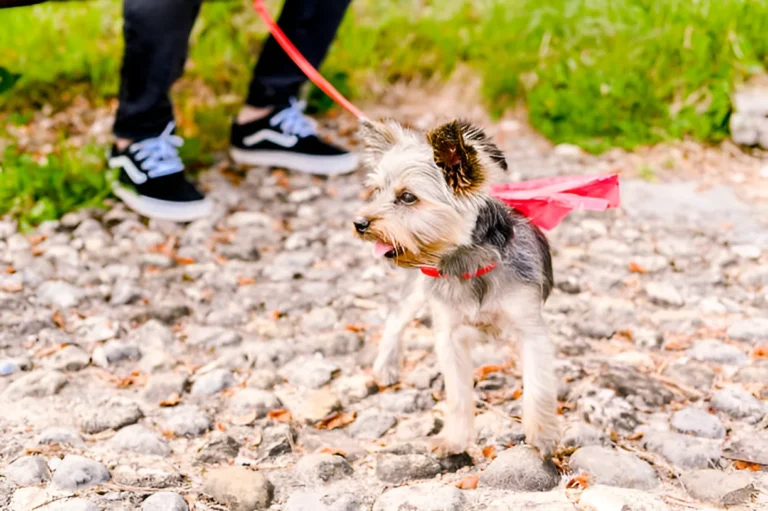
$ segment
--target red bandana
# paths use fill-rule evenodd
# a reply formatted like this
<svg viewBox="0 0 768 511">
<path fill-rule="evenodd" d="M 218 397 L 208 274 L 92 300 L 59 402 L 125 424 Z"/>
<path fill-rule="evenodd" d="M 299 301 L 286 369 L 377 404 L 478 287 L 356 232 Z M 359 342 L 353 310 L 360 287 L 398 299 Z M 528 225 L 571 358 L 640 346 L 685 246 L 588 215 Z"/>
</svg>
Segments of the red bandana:
<svg viewBox="0 0 768 511">
<path fill-rule="evenodd" d="M 481 276 L 488 273 L 494 269 L 497 265 L 495 262 L 490 265 L 479 269 L 474 273 L 465 273 L 462 277 L 465 279 L 469 279 Z M 444 277 L 437 268 L 433 267 L 425 267 L 421 266 L 423 267 L 419 267 L 420 271 L 425 275 L 435 278 L 439 278 Z"/>
</svg>

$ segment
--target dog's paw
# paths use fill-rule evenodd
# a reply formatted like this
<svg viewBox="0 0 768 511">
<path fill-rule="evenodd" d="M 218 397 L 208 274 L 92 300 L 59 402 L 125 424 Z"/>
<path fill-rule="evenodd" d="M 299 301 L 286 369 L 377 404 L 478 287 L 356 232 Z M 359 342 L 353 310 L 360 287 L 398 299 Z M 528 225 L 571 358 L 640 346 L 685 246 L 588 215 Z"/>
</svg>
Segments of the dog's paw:
<svg viewBox="0 0 768 511">
<path fill-rule="evenodd" d="M 449 437 L 443 434 L 428 439 L 428 444 L 430 449 L 434 455 L 438 459 L 466 452 L 469 447 L 469 442 Z"/>
<path fill-rule="evenodd" d="M 373 368 L 374 377 L 379 386 L 386 387 L 391 386 L 398 382 L 399 376 L 399 365 L 396 361 L 386 358 L 377 357 L 374 363 Z"/>
<path fill-rule="evenodd" d="M 558 436 L 556 428 L 553 428 L 548 431 L 539 430 L 533 433 L 526 434 L 526 443 L 536 448 L 539 452 L 542 458 L 547 459 L 551 456 L 558 442 Z"/>
</svg>

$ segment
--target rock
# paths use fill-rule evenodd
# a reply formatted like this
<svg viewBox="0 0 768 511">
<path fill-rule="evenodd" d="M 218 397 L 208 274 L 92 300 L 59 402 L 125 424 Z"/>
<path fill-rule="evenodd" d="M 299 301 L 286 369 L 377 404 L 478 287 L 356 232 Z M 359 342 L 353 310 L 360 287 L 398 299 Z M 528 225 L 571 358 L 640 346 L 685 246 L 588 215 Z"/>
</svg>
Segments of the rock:
<svg viewBox="0 0 768 511">
<path fill-rule="evenodd" d="M 114 306 L 118 306 L 130 304 L 136 301 L 142 297 L 142 291 L 140 287 L 129 281 L 120 280 L 115 283 L 112 289 L 109 301 L 110 305 Z"/>
<path fill-rule="evenodd" d="M 543 461 L 536 448 L 520 445 L 501 452 L 480 475 L 480 486 L 515 491 L 549 491 L 560 483 L 560 476 L 555 467 L 550 461 Z"/>
<path fill-rule="evenodd" d="M 71 498 L 73 499 L 59 500 L 55 501 L 38 509 L 41 511 L 99 511 L 99 507 L 86 499 L 78 498 Z"/>
<path fill-rule="evenodd" d="M 257 369 L 250 374 L 246 383 L 246 387 L 262 390 L 271 390 L 275 385 L 281 381 L 275 372 L 269 369 Z"/>
<path fill-rule="evenodd" d="M 360 350 L 363 344 L 361 339 L 356 333 L 348 331 L 343 331 L 339 332 L 330 332 L 316 336 L 311 343 L 314 350 L 321 353 L 327 357 L 345 355 L 354 353 Z"/>
<path fill-rule="evenodd" d="M 321 420 L 333 412 L 341 409 L 341 403 L 337 395 L 326 389 L 320 389 L 301 393 L 295 391 L 278 393 L 279 400 L 285 404 L 287 409 L 291 412 L 294 419 L 302 422 L 311 423 L 315 423 Z"/>
<path fill-rule="evenodd" d="M 292 491 L 282 511 L 368 511 L 371 507 L 363 504 L 357 495 L 350 493 L 340 493 L 330 490 L 319 490 L 313 491 L 299 490 L 301 491 Z"/>
<path fill-rule="evenodd" d="M 170 449 L 166 441 L 155 432 L 142 425 L 135 424 L 123 428 L 119 431 L 108 441 L 111 448 L 120 451 L 128 451 L 137 453 L 164 456 L 170 455 Z"/>
<path fill-rule="evenodd" d="M 136 344 L 129 342 L 118 341 L 113 339 L 108 341 L 102 346 L 97 347 L 93 353 L 93 358 L 94 364 L 107 369 L 111 365 L 126 360 L 138 360 L 141 356 L 140 350 Z"/>
<path fill-rule="evenodd" d="M 172 330 L 167 326 L 155 319 L 151 319 L 130 333 L 128 341 L 132 344 L 144 347 L 150 346 L 157 348 L 166 348 L 174 342 L 175 338 Z"/>
<path fill-rule="evenodd" d="M 693 359 L 699 361 L 733 365 L 741 365 L 746 363 L 748 359 L 746 355 L 734 346 L 712 339 L 697 341 L 688 351 L 688 355 Z"/>
<path fill-rule="evenodd" d="M 726 431 L 722 423 L 718 417 L 703 410 L 696 408 L 684 408 L 674 413 L 670 421 L 673 428 L 680 433 L 692 434 L 699 437 L 714 439 L 721 439 L 725 437 Z"/>
<path fill-rule="evenodd" d="M 584 318 L 575 325 L 576 331 L 583 336 L 595 339 L 606 339 L 612 337 L 616 329 L 610 324 L 601 319 L 588 318 Z"/>
<path fill-rule="evenodd" d="M 45 459 L 39 456 L 22 456 L 8 465 L 4 472 L 5 477 L 18 486 L 32 486 L 47 482 L 51 479 L 51 475 Z"/>
<path fill-rule="evenodd" d="M 234 380 L 230 371 L 225 369 L 215 369 L 198 377 L 194 383 L 191 390 L 191 394 L 197 396 L 210 396 L 230 387 L 234 384 Z"/>
<path fill-rule="evenodd" d="M 582 422 L 578 422 L 570 425 L 564 432 L 561 442 L 566 447 L 583 447 L 595 445 L 599 446 L 608 444 L 608 437 L 604 432 L 588 424 Z"/>
<path fill-rule="evenodd" d="M 226 221 L 229 226 L 237 228 L 244 227 L 250 227 L 255 226 L 268 227 L 272 225 L 274 220 L 269 215 L 255 211 L 238 211 L 229 216 Z"/>
<path fill-rule="evenodd" d="M 200 451 L 196 459 L 200 463 L 209 463 L 209 464 L 226 462 L 235 458 L 238 454 L 241 446 L 239 442 L 230 435 L 216 431 L 210 438 Z"/>
<path fill-rule="evenodd" d="M 383 481 L 395 484 L 400 484 L 407 481 L 422 479 L 429 479 L 441 473 L 441 467 L 438 461 L 431 457 L 419 454 L 407 454 L 403 455 L 393 454 L 379 454 L 376 459 L 376 477 Z"/>
<path fill-rule="evenodd" d="M 274 489 L 268 479 L 258 472 L 238 467 L 226 467 L 228 468 L 213 469 L 204 475 L 204 490 L 219 502 L 227 506 L 233 511 L 249 511 L 267 509 L 271 503 Z"/>
<path fill-rule="evenodd" d="M 137 456 L 132 458 L 130 462 L 115 466 L 112 472 L 112 478 L 116 483 L 127 486 L 142 488 L 162 488 L 177 487 L 183 485 L 184 479 L 181 474 L 165 463 L 165 460 L 158 461 L 153 457 L 150 458 Z"/>
<path fill-rule="evenodd" d="M 668 365 L 662 373 L 665 376 L 694 389 L 707 390 L 712 386 L 712 382 L 715 378 L 715 372 L 711 367 L 699 364 L 688 362 L 686 363 L 677 363 Z"/>
<path fill-rule="evenodd" d="M 731 459 L 740 460 L 763 465 L 768 465 L 768 430 L 760 430 L 753 433 L 745 433 L 733 438 L 728 446 L 724 450 L 725 456 Z"/>
<path fill-rule="evenodd" d="M 95 434 L 110 429 L 117 430 L 121 428 L 135 423 L 142 418 L 143 415 L 139 407 L 136 403 L 120 398 L 114 398 L 90 410 L 88 414 L 81 423 L 81 430 L 87 434 Z"/>
<path fill-rule="evenodd" d="M 626 399 L 616 396 L 616 392 L 610 389 L 600 389 L 596 391 L 590 390 L 587 395 L 578 399 L 578 408 L 586 421 L 590 423 L 605 429 L 610 428 L 632 433 L 639 423 L 634 407 Z"/>
<path fill-rule="evenodd" d="M 278 374 L 286 379 L 293 385 L 306 388 L 316 389 L 321 387 L 330 381 L 333 376 L 339 369 L 337 365 L 323 358 L 314 356 L 307 356 L 305 357 L 298 357 L 278 371 Z"/>
<path fill-rule="evenodd" d="M 630 453 L 599 446 L 589 446 L 578 449 L 570 458 L 569 466 L 574 473 L 584 472 L 588 474 L 594 484 L 599 484 L 644 490 L 651 490 L 660 485 L 655 471 L 649 464 Z"/>
<path fill-rule="evenodd" d="M 597 382 L 600 386 L 614 389 L 620 397 L 636 396 L 643 400 L 646 405 L 652 407 L 659 407 L 672 401 L 674 397 L 673 393 L 658 381 L 635 370 L 625 367 L 610 367 L 603 371 Z"/>
<path fill-rule="evenodd" d="M 191 438 L 202 435 L 210 429 L 212 425 L 212 421 L 210 417 L 198 407 L 194 406 L 185 405 L 169 409 L 165 411 L 165 425 L 175 436 Z"/>
<path fill-rule="evenodd" d="M 296 432 L 289 424 L 275 424 L 264 429 L 262 441 L 259 447 L 259 456 L 273 457 L 292 452 L 292 447 L 295 443 L 297 436 Z"/>
<path fill-rule="evenodd" d="M 338 378 L 333 381 L 333 388 L 339 396 L 341 396 L 346 405 L 354 404 L 378 392 L 378 386 L 373 378 L 365 375 L 356 375 L 352 376 Z"/>
<path fill-rule="evenodd" d="M 723 497 L 732 492 L 739 490 L 748 486 L 753 482 L 753 478 L 749 473 L 742 471 L 738 471 L 729 473 L 713 469 L 704 469 L 684 473 L 681 477 L 681 482 L 690 496 L 700 501 L 711 503 L 717 505 L 723 505 Z"/>
<path fill-rule="evenodd" d="M 187 377 L 182 374 L 171 372 L 154 374 L 150 376 L 142 398 L 151 403 L 156 404 L 174 397 L 174 395 L 181 396 L 187 381 Z"/>
<path fill-rule="evenodd" d="M 21 370 L 21 368 L 17 361 L 10 359 L 6 359 L 4 360 L 0 360 L 0 376 L 7 376 L 15 373 Z"/>
<path fill-rule="evenodd" d="M 636 347 L 644 350 L 653 349 L 658 349 L 662 345 L 664 340 L 662 333 L 651 329 L 636 329 L 632 331 L 632 337 Z"/>
<path fill-rule="evenodd" d="M 738 370 L 732 378 L 736 382 L 750 384 L 760 384 L 764 385 L 768 384 L 768 359 L 757 359 L 752 361 L 749 365 L 743 367 Z"/>
<path fill-rule="evenodd" d="M 401 440 L 412 440 L 426 437 L 439 433 L 443 426 L 443 421 L 434 415 L 429 414 L 404 419 L 399 421 L 393 436 Z M 480 421 L 476 420 L 476 427 L 478 431 L 478 438 L 480 437 L 482 429 Z M 486 443 L 480 441 L 477 443 Z"/>
<path fill-rule="evenodd" d="M 721 457 L 721 441 L 689 436 L 666 431 L 651 431 L 643 437 L 643 448 L 661 455 L 673 464 L 681 468 L 705 468 L 717 465 Z"/>
<path fill-rule="evenodd" d="M 81 370 L 90 364 L 90 355 L 82 349 L 77 346 L 69 345 L 56 352 L 45 361 L 48 368 L 61 371 L 68 371 L 73 372 Z"/>
<path fill-rule="evenodd" d="M 440 373 L 436 367 L 432 367 L 425 365 L 419 365 L 405 377 L 405 382 L 420 390 L 430 389 L 435 381 L 439 377 Z"/>
<path fill-rule="evenodd" d="M 55 471 L 53 477 L 53 483 L 63 490 L 80 490 L 106 483 L 110 478 L 110 474 L 106 467 L 100 463 L 90 459 L 75 455 L 67 455 L 58 466 Z"/>
<path fill-rule="evenodd" d="M 383 409 L 397 414 L 410 413 L 431 409 L 434 405 L 434 399 L 430 394 L 413 389 L 406 389 L 395 392 L 388 392 L 380 394 L 379 399 L 379 406 Z"/>
<path fill-rule="evenodd" d="M 8 386 L 3 393 L 3 397 L 10 400 L 15 400 L 27 397 L 36 397 L 38 398 L 50 396 L 57 394 L 63 386 L 67 384 L 67 378 L 61 373 L 57 371 L 39 370 L 21 376 Z"/>
<path fill-rule="evenodd" d="M 619 488 L 601 485 L 595 485 L 587 488 L 581 495 L 579 502 L 579 509 L 585 511 L 666 511 L 670 508 L 662 499 L 657 496 L 635 489 Z"/>
<path fill-rule="evenodd" d="M 524 492 L 493 498 L 492 503 L 486 509 L 489 511 L 576 511 L 576 509 L 563 493 L 559 491 L 553 491 L 549 492 Z"/>
<path fill-rule="evenodd" d="M 374 440 L 379 438 L 395 425 L 397 421 L 395 415 L 374 409 L 368 409 L 359 414 L 354 423 L 349 426 L 348 431 L 351 437 L 365 440 Z"/>
<path fill-rule="evenodd" d="M 749 393 L 742 389 L 737 387 L 729 387 L 720 390 L 714 393 L 711 399 L 711 406 L 717 410 L 723 412 L 736 419 L 741 419 L 748 423 L 753 424 L 759 422 L 765 413 L 765 407 L 760 401 Z"/>
<path fill-rule="evenodd" d="M 83 320 L 77 328 L 75 334 L 81 343 L 88 344 L 105 341 L 117 336 L 119 329 L 119 325 L 115 322 L 105 317 L 95 316 L 91 316 Z"/>
<path fill-rule="evenodd" d="M 187 328 L 187 336 L 186 341 L 189 345 L 202 347 L 207 349 L 238 345 L 243 338 L 237 332 L 229 328 L 214 326 L 196 326 L 193 328 Z"/>
<path fill-rule="evenodd" d="M 453 473 L 464 467 L 468 467 L 473 465 L 473 461 L 471 457 L 467 452 L 456 454 L 451 454 L 438 460 L 439 463 L 443 472 Z"/>
<path fill-rule="evenodd" d="M 424 483 L 392 489 L 382 494 L 376 501 L 373 507 L 373 511 L 404 511 L 408 510 L 429 511 L 464 511 L 467 503 L 464 493 L 457 488 L 439 483 Z"/>
<path fill-rule="evenodd" d="M 682 307 L 685 303 L 683 298 L 680 294 L 675 286 L 669 283 L 663 282 L 651 282 L 646 285 L 646 291 L 652 303 L 663 306 L 678 307 Z"/>
<path fill-rule="evenodd" d="M 271 392 L 263 390 L 249 388 L 245 388 L 240 390 L 231 398 L 229 406 L 230 413 L 234 415 L 245 415 L 254 412 L 256 413 L 256 418 L 261 418 L 266 416 L 269 411 L 280 408 L 282 405 L 279 399 Z"/>
<path fill-rule="evenodd" d="M 50 306 L 61 309 L 68 309 L 76 306 L 81 302 L 83 295 L 81 290 L 65 282 L 59 281 L 47 281 L 38 287 L 36 294 L 38 300 L 41 304 Z"/>
<path fill-rule="evenodd" d="M 300 478 L 308 484 L 323 484 L 343 479 L 352 474 L 352 469 L 348 462 L 341 456 L 323 453 L 311 454 L 302 456 L 295 467 L 294 472 Z"/>
<path fill-rule="evenodd" d="M 764 341 L 768 339 L 768 318 L 754 318 L 737 321 L 728 328 L 727 333 L 728 337 L 732 339 L 750 342 Z"/>
<path fill-rule="evenodd" d="M 177 493 L 171 492 L 158 492 L 147 498 L 142 504 L 141 511 L 188 511 L 188 505 L 182 496 Z"/>
<path fill-rule="evenodd" d="M 338 315 L 334 309 L 326 307 L 312 309 L 309 313 L 303 316 L 301 322 L 301 326 L 304 331 L 310 333 L 314 333 L 333 328 L 338 323 Z"/>
<path fill-rule="evenodd" d="M 43 431 L 38 438 L 38 444 L 60 444 L 74 446 L 79 446 L 83 444 L 83 439 L 79 432 L 70 428 L 51 427 Z"/>
</svg>

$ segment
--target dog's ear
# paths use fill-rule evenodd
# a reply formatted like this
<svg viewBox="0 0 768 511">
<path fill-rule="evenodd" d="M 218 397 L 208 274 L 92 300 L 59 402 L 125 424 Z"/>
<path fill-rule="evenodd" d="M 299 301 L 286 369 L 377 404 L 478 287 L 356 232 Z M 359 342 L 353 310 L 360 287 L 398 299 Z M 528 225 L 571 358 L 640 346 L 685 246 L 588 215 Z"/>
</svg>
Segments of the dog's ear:
<svg viewBox="0 0 768 511">
<path fill-rule="evenodd" d="M 485 134 L 482 130 L 465 121 L 456 120 L 427 132 L 427 139 L 432 148 L 435 162 L 443 171 L 448 184 L 457 195 L 464 195 L 476 192 L 486 181 L 493 166 L 503 170 L 507 170 L 507 164 L 502 152 Z"/>
<path fill-rule="evenodd" d="M 359 135 L 364 145 L 364 157 L 366 166 L 372 168 L 376 166 L 382 157 L 397 141 L 400 135 L 400 131 L 397 125 L 390 121 L 380 122 L 364 119 L 360 121 Z"/>
</svg>

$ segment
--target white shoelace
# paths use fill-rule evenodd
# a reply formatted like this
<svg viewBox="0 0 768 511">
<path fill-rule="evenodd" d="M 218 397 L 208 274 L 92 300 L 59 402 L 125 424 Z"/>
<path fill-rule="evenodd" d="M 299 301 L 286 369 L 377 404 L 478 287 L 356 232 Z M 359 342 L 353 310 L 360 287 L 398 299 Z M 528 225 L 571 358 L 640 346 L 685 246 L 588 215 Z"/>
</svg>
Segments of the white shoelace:
<svg viewBox="0 0 768 511">
<path fill-rule="evenodd" d="M 172 121 L 159 136 L 146 139 L 131 145 L 131 149 L 137 161 L 141 162 L 141 167 L 147 171 L 148 178 L 156 178 L 184 171 L 184 166 L 177 149 L 183 145 L 183 138 L 172 134 L 176 124 Z"/>
<path fill-rule="evenodd" d="M 290 102 L 290 106 L 282 110 L 273 116 L 270 120 L 270 126 L 277 127 L 284 133 L 288 135 L 294 135 L 302 138 L 316 134 L 316 127 L 313 121 L 302 113 L 306 106 L 306 102 L 291 98 Z"/>
</svg>

